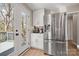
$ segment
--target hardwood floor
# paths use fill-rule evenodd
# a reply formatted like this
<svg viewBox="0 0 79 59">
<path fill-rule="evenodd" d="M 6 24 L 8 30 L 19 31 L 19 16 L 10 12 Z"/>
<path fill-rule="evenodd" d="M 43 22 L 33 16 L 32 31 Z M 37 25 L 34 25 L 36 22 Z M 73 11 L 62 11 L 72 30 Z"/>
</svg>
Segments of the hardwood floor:
<svg viewBox="0 0 79 59">
<path fill-rule="evenodd" d="M 79 49 L 77 49 L 77 46 L 73 44 L 73 41 L 68 41 L 68 56 L 79 56 Z M 31 49 L 23 54 L 23 56 L 49 56 L 45 54 L 44 55 L 44 51 L 39 49 L 33 48 L 31 48 Z"/>
<path fill-rule="evenodd" d="M 38 49 L 34 48 L 31 48 L 30 50 L 23 54 L 23 56 L 48 56 L 46 55 L 45 55 L 43 50 Z"/>
<path fill-rule="evenodd" d="M 77 49 L 77 47 L 72 40 L 69 40 L 68 43 L 68 55 L 71 56 L 78 56 L 78 52 L 79 52 Z"/>
</svg>

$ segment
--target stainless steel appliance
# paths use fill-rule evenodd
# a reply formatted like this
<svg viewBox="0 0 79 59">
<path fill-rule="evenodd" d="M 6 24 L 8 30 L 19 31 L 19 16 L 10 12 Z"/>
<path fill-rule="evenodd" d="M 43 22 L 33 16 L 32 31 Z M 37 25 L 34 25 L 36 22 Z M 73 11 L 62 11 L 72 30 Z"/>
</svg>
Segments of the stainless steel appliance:
<svg viewBox="0 0 79 59">
<path fill-rule="evenodd" d="M 65 32 L 66 18 L 66 13 L 54 13 L 56 14 L 52 14 L 45 17 L 45 22 L 44 23 L 45 27 L 44 38 L 44 50 L 46 54 L 51 55 L 59 56 L 63 56 L 67 55 L 66 48 L 66 40 L 65 35 L 66 37 Z M 48 18 L 47 19 L 47 17 L 48 17 Z M 50 26 L 49 27 L 49 25 L 50 25 Z"/>
</svg>

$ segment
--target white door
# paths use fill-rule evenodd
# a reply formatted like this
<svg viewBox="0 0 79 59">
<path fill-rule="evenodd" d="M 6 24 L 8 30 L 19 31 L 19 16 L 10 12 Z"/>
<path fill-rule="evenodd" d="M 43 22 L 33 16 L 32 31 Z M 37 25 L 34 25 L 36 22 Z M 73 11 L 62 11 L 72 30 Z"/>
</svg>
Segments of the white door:
<svg viewBox="0 0 79 59">
<path fill-rule="evenodd" d="M 15 30 L 14 28 L 15 32 L 15 55 L 19 55 L 20 54 L 25 50 L 28 48 L 30 43 L 29 44 L 30 40 L 29 41 L 30 38 L 30 25 L 31 21 L 30 23 L 30 16 L 29 18 L 30 14 L 29 16 L 28 13 L 27 14 L 26 9 L 23 9 L 17 6 L 23 6 L 20 4 L 14 4 L 14 12 L 15 16 L 14 14 L 15 20 L 14 18 L 15 21 L 14 22 Z"/>
</svg>

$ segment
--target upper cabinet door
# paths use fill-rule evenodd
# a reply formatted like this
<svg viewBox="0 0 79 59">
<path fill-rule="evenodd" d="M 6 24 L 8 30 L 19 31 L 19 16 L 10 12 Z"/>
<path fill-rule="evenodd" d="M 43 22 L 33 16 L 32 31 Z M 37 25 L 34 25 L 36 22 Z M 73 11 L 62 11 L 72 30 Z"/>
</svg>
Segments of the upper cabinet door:
<svg viewBox="0 0 79 59">
<path fill-rule="evenodd" d="M 43 19 L 44 13 L 44 9 L 38 9 L 40 10 L 33 11 L 33 25 L 38 26 L 43 26 L 43 22 L 44 18 Z"/>
</svg>

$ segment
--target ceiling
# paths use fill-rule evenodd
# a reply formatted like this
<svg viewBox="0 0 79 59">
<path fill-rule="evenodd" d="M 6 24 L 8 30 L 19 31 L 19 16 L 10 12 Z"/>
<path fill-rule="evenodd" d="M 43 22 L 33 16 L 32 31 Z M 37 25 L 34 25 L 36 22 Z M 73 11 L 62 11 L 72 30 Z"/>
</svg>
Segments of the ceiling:
<svg viewBox="0 0 79 59">
<path fill-rule="evenodd" d="M 78 4 L 79 3 L 27 3 L 28 6 L 33 10 L 42 8 L 51 9 L 51 10 L 54 9 L 62 7 L 65 7 Z"/>
</svg>

